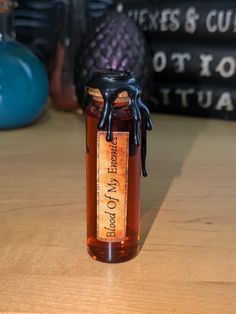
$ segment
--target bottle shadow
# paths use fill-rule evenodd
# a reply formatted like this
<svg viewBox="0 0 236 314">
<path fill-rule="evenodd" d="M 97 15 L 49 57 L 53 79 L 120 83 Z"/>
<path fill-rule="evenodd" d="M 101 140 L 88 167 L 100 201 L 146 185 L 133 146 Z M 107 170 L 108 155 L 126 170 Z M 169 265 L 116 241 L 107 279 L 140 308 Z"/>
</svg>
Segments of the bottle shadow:
<svg viewBox="0 0 236 314">
<path fill-rule="evenodd" d="M 181 174 L 183 165 L 193 146 L 200 133 L 204 131 L 208 123 L 208 120 L 203 118 L 181 117 L 177 117 L 169 115 L 153 115 L 154 124 L 157 120 L 158 126 L 155 125 L 153 130 L 148 135 L 148 148 L 147 163 L 148 177 L 142 181 L 141 198 L 141 247 L 143 246 L 161 207 L 172 184 L 173 180 Z"/>
</svg>

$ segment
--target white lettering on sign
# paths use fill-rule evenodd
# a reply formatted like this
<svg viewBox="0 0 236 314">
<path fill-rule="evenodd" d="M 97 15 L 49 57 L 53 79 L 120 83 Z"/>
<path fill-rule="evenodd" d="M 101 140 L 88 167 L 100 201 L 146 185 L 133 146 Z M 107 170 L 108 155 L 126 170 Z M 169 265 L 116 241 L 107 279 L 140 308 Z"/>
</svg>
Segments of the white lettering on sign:
<svg viewBox="0 0 236 314">
<path fill-rule="evenodd" d="M 199 56 L 201 61 L 200 70 L 201 68 L 200 72 L 200 76 L 204 76 L 209 77 L 211 76 L 210 68 L 209 67 L 210 63 L 213 59 L 213 56 L 208 54 L 209 55 L 202 54 Z"/>
<path fill-rule="evenodd" d="M 225 109 L 227 111 L 233 111 L 234 109 L 234 108 L 231 95 L 229 92 L 226 92 L 222 94 L 217 103 L 215 109 L 217 110 L 221 110 Z"/>
<path fill-rule="evenodd" d="M 198 91 L 197 95 L 198 97 L 198 103 L 200 107 L 205 108 L 209 108 L 211 106 L 213 99 L 213 95 L 212 91 Z"/>
<path fill-rule="evenodd" d="M 192 88 L 186 89 L 188 88 L 161 88 L 159 91 L 159 97 L 154 97 L 155 102 L 158 106 L 159 104 L 166 105 L 170 105 L 170 93 L 173 92 L 173 97 L 180 96 L 180 107 L 185 108 L 191 107 L 191 101 L 197 101 L 197 105 L 201 108 L 206 109 L 210 108 L 214 109 L 218 111 L 223 111 L 231 112 L 235 110 L 235 105 L 231 93 L 227 91 L 223 92 L 219 95 L 218 94 L 214 96 L 214 90 L 199 90 Z"/>
<path fill-rule="evenodd" d="M 212 12 L 211 10 L 207 16 L 206 21 L 206 27 L 209 32 L 212 33 L 217 31 L 217 26 L 214 18 L 216 17 L 217 13 L 217 11 L 216 10 L 212 10 Z"/>
<path fill-rule="evenodd" d="M 148 26 L 145 22 L 146 20 L 146 16 L 148 13 L 148 9 L 144 8 L 145 9 L 141 9 L 139 13 L 138 21 L 139 25 L 143 25 L 143 27 L 142 27 L 144 31 L 148 30 L 148 29 L 147 25 Z"/>
<path fill-rule="evenodd" d="M 168 24 L 169 18 L 171 11 L 170 9 L 164 9 L 162 12 L 160 19 L 160 30 L 163 31 L 168 31 L 169 27 L 168 29 Z"/>
<path fill-rule="evenodd" d="M 188 100 L 188 96 L 194 93 L 194 89 L 176 89 L 176 94 L 179 95 L 180 95 L 181 99 L 182 107 L 183 107 L 187 108 L 189 105 Z"/>
<path fill-rule="evenodd" d="M 206 21 L 206 29 L 211 33 L 217 32 L 218 31 L 222 33 L 224 33 L 230 30 L 231 24 L 233 22 L 233 18 L 235 19 L 236 15 L 235 17 L 233 17 L 233 13 L 235 13 L 231 10 L 227 10 L 227 11 L 220 10 L 219 12 L 216 10 L 212 10 L 207 14 Z"/>
<path fill-rule="evenodd" d="M 170 93 L 170 89 L 166 88 L 162 88 L 161 90 L 160 88 L 160 91 L 163 97 L 162 103 L 164 104 L 162 105 L 170 105 L 169 95 Z"/>
<path fill-rule="evenodd" d="M 234 27 L 233 31 L 236 32 L 236 16 L 235 14 L 234 21 Z"/>
<path fill-rule="evenodd" d="M 180 9 L 175 9 L 171 12 L 170 17 L 170 22 L 169 29 L 172 33 L 173 32 L 177 31 L 180 27 L 180 22 L 178 18 L 180 14 Z"/>
<path fill-rule="evenodd" d="M 197 21 L 199 20 L 200 16 L 196 11 L 197 10 L 193 7 L 192 7 L 187 10 L 186 15 L 185 31 L 188 33 L 193 34 L 197 29 Z"/>
<path fill-rule="evenodd" d="M 228 78 L 232 77 L 235 73 L 235 69 L 236 65 L 235 60 L 233 57 L 228 56 L 223 58 L 222 59 L 216 68 L 216 72 L 220 73 L 220 75 L 224 78 Z"/>
<path fill-rule="evenodd" d="M 167 8 L 162 10 L 157 10 L 155 9 L 150 11 L 150 10 L 151 9 L 143 7 L 145 8 L 129 10 L 128 9 L 127 14 L 128 16 L 137 22 L 140 27 L 145 31 L 155 31 L 159 30 L 162 32 L 170 31 L 173 32 L 177 31 L 180 27 L 180 20 L 179 15 L 180 17 L 181 10 L 177 8 L 171 9 Z M 118 12 L 122 12 L 123 10 L 123 5 L 122 7 L 118 4 L 116 8 Z"/>
<path fill-rule="evenodd" d="M 157 20 L 159 16 L 159 12 L 157 11 L 153 11 L 155 12 L 150 12 L 149 17 L 150 17 L 150 21 L 149 30 L 158 30 L 158 25 Z"/>
<path fill-rule="evenodd" d="M 166 55 L 163 51 L 158 51 L 160 52 L 156 52 L 153 58 L 153 66 L 155 71 L 158 72 L 162 72 L 165 68 L 167 64 L 167 60 Z"/>
<path fill-rule="evenodd" d="M 188 53 L 173 53 L 171 56 L 171 60 L 176 61 L 174 64 L 174 65 L 176 69 L 176 73 L 183 73 L 185 70 L 185 61 L 190 61 L 191 59 L 191 55 Z"/>
<path fill-rule="evenodd" d="M 228 31 L 230 27 L 232 15 L 233 15 L 233 11 L 231 10 L 229 10 L 225 12 L 224 11 L 220 11 L 219 13 L 218 20 L 218 27 L 219 31 L 223 33 Z"/>
<path fill-rule="evenodd" d="M 169 59 L 167 58 L 167 54 L 163 51 L 157 51 L 153 57 L 153 67 L 156 72 L 160 73 L 164 71 L 170 62 L 169 67 L 175 73 L 185 73 L 187 70 L 186 66 L 189 61 L 193 60 L 199 62 L 199 77 L 212 77 L 213 73 L 218 73 L 222 78 L 227 79 L 233 77 L 236 73 L 236 61 L 235 57 L 231 56 L 226 56 L 221 58 L 217 65 L 211 66 L 214 60 L 214 56 L 211 54 L 205 54 L 203 53 L 199 55 L 199 61 L 198 56 L 194 56 L 195 60 L 189 52 L 178 53 L 180 52 L 174 52 L 170 54 Z"/>
<path fill-rule="evenodd" d="M 137 22 L 144 31 L 177 32 L 183 24 L 183 32 L 190 34 L 195 34 L 199 27 L 200 32 L 218 33 L 225 33 L 229 32 L 234 33 L 236 32 L 236 11 L 233 9 L 222 10 L 199 8 L 192 6 L 183 9 L 179 8 L 163 8 L 159 10 L 154 7 L 145 7 L 134 9 L 128 9 L 126 12 L 127 15 Z M 117 3 L 117 11 L 121 12 L 125 11 L 125 4 Z M 202 13 L 202 17 L 199 11 L 199 9 Z"/>
</svg>

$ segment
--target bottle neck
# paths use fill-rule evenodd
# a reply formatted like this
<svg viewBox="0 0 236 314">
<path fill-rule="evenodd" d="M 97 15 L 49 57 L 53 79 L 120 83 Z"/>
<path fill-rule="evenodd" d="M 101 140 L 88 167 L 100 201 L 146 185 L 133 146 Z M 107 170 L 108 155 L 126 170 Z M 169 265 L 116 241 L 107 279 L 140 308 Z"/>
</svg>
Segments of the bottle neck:
<svg viewBox="0 0 236 314">
<path fill-rule="evenodd" d="M 0 0 L 0 41 L 4 40 L 15 39 L 15 33 L 13 16 L 12 7 L 12 2 L 8 0 Z"/>
</svg>

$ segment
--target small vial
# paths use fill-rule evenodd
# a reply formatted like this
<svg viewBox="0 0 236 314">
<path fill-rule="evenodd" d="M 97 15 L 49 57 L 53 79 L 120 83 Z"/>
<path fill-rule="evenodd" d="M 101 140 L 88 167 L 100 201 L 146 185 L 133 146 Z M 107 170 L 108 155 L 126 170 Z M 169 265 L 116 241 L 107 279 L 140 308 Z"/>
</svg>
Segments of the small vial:
<svg viewBox="0 0 236 314">
<path fill-rule="evenodd" d="M 91 101 L 86 110 L 87 179 L 87 244 L 89 254 L 96 260 L 113 263 L 126 261 L 136 256 L 139 252 L 140 234 L 140 180 L 141 168 L 146 177 L 145 161 L 146 149 L 146 130 L 152 128 L 148 110 L 140 98 L 141 91 L 135 78 L 128 73 L 111 70 L 103 72 L 97 72 L 87 85 L 86 90 L 91 97 Z"/>
</svg>

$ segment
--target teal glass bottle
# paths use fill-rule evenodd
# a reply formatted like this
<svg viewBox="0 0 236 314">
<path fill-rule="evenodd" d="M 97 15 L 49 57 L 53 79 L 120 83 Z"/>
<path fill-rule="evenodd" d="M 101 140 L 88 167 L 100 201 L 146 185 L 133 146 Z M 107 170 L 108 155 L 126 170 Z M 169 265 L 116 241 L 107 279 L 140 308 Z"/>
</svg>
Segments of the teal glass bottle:
<svg viewBox="0 0 236 314">
<path fill-rule="evenodd" d="M 27 48 L 23 45 L 15 41 L 15 35 L 13 23 L 12 5 L 14 4 L 9 0 L 0 0 L 0 129 L 16 128 L 30 124 L 40 117 L 44 110 L 48 97 L 48 80 L 46 70 L 37 57 Z"/>
</svg>

